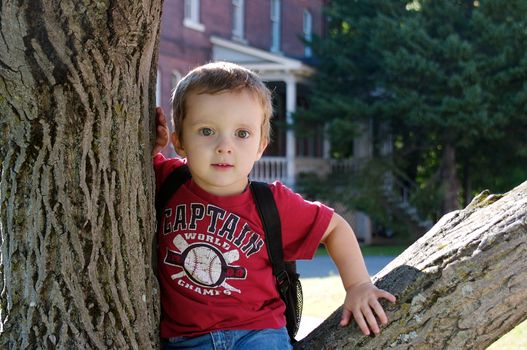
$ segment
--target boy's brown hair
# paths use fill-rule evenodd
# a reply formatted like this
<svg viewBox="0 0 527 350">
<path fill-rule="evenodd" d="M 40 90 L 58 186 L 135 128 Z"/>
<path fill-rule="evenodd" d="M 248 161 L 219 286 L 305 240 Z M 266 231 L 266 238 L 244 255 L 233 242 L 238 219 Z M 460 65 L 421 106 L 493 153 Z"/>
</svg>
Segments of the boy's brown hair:
<svg viewBox="0 0 527 350">
<path fill-rule="evenodd" d="M 227 62 L 213 62 L 195 68 L 179 81 L 172 95 L 173 118 L 175 131 L 179 139 L 182 140 L 182 124 L 186 114 L 187 110 L 186 102 L 188 97 L 191 93 L 202 94 L 215 94 L 225 92 L 235 92 L 246 90 L 250 92 L 256 99 L 260 103 L 264 113 L 262 125 L 262 141 L 270 141 L 270 120 L 272 116 L 272 105 L 271 92 L 257 75 L 253 72 L 241 66 Z"/>
</svg>

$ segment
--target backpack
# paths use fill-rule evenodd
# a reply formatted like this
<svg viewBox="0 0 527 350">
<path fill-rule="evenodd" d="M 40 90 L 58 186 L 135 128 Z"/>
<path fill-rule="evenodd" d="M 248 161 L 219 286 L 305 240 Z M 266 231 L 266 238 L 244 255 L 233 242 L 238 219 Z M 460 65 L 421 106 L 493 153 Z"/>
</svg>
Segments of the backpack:
<svg viewBox="0 0 527 350">
<path fill-rule="evenodd" d="M 272 266 L 273 274 L 275 277 L 279 293 L 286 306 L 285 314 L 287 331 L 292 342 L 296 341 L 294 338 L 298 331 L 301 317 L 303 296 L 299 275 L 296 270 L 296 261 L 283 261 L 283 254 L 281 234 L 281 224 L 279 215 L 273 195 L 267 183 L 250 181 L 250 186 L 263 227 L 265 232 L 267 245 L 267 250 Z M 158 192 L 156 199 L 156 214 L 158 226 L 161 221 L 162 214 L 166 204 L 179 187 L 192 177 L 191 176 L 188 166 L 184 165 L 177 168 L 168 175 Z"/>
</svg>

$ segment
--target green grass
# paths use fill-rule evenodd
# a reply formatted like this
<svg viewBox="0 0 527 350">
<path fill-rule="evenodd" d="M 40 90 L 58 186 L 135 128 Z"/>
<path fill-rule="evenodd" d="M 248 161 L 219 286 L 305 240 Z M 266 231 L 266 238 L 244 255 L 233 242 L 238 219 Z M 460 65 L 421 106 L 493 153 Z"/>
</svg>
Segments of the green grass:
<svg viewBox="0 0 527 350">
<path fill-rule="evenodd" d="M 397 256 L 401 254 L 407 247 L 398 245 L 394 246 L 369 246 L 363 245 L 365 246 L 361 246 L 361 251 L 364 256 Z M 327 251 L 324 246 L 320 246 L 314 256 L 326 256 L 328 255 Z"/>
<path fill-rule="evenodd" d="M 408 246 L 369 246 L 363 245 L 365 246 L 361 246 L 361 251 L 364 256 L 397 256 L 401 254 L 407 247 Z"/>
</svg>

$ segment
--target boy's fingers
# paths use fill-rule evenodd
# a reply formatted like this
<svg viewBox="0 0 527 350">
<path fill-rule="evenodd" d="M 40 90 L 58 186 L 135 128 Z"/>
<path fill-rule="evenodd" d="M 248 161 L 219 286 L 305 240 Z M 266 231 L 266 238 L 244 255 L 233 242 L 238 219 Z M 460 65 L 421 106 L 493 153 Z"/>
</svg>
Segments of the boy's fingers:
<svg viewBox="0 0 527 350">
<path fill-rule="evenodd" d="M 388 323 L 388 319 L 382 307 L 378 301 L 376 299 L 375 301 L 370 304 L 372 305 L 370 305 L 379 319 L 382 324 L 386 324 Z"/>
<path fill-rule="evenodd" d="M 162 135 L 164 139 L 165 138 L 168 138 L 168 135 L 166 127 L 162 126 L 163 125 L 158 125 L 157 127 L 157 131 L 158 135 Z"/>
<path fill-rule="evenodd" d="M 160 125 L 166 126 L 167 124 L 163 109 L 160 107 L 156 107 L 155 112 L 156 110 L 156 118 L 158 122 L 159 126 Z"/>
<path fill-rule="evenodd" d="M 369 306 L 367 306 L 362 310 L 362 314 L 363 314 L 368 324 L 370 329 L 377 335 L 380 331 L 377 321 L 371 310 Z"/>
<path fill-rule="evenodd" d="M 393 303 L 397 302 L 396 301 L 396 297 L 390 293 L 383 290 L 380 290 L 380 292 L 379 297 L 383 298 Z"/>
<path fill-rule="evenodd" d="M 346 326 L 349 324 L 351 317 L 351 311 L 350 311 L 344 307 L 343 310 L 340 323 L 341 326 Z"/>
<path fill-rule="evenodd" d="M 355 310 L 354 309 L 353 314 L 354 318 L 357 323 L 357 324 L 365 336 L 366 335 L 370 335 L 370 331 L 362 313 L 359 309 Z"/>
</svg>

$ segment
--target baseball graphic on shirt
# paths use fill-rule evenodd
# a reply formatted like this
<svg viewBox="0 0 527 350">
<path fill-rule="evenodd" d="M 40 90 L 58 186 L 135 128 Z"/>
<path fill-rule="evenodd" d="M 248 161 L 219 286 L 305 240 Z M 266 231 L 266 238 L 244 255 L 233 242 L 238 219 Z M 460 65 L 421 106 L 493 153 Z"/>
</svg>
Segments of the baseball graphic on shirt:
<svg viewBox="0 0 527 350">
<path fill-rule="evenodd" d="M 191 249 L 189 251 L 186 255 L 184 262 L 184 268 L 198 283 L 209 286 L 213 285 L 220 279 L 222 270 L 222 263 L 217 252 L 206 246 L 199 246 Z"/>
<path fill-rule="evenodd" d="M 200 286 L 212 288 L 220 286 L 231 291 L 240 293 L 240 290 L 227 283 L 226 279 L 245 279 L 247 271 L 244 267 L 230 265 L 239 259 L 239 253 L 236 249 L 226 252 L 222 252 L 216 247 L 210 244 L 203 242 L 199 242 L 190 244 L 184 239 L 182 235 L 178 235 L 172 240 L 178 251 L 167 250 L 164 262 L 169 265 L 180 267 L 184 270 L 174 274 L 170 277 L 175 280 L 187 276 L 191 281 Z"/>
</svg>

